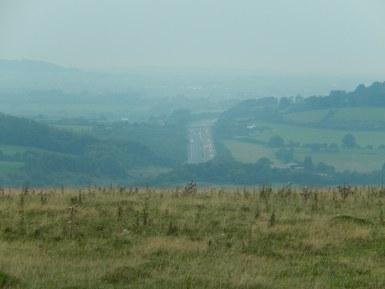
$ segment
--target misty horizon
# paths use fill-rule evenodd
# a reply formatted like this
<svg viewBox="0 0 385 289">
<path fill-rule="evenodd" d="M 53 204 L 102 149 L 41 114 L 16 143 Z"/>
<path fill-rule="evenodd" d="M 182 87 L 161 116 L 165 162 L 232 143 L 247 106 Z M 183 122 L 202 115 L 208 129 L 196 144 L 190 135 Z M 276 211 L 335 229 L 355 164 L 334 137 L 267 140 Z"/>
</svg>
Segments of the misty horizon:
<svg viewBox="0 0 385 289">
<path fill-rule="evenodd" d="M 87 0 L 78 1 L 42 0 L 31 2 L 2 0 L 0 4 L 0 59 L 35 59 L 59 64 L 68 67 L 104 70 L 109 69 L 128 69 L 139 68 L 233 70 L 249 71 L 260 74 L 291 75 L 369 75 L 373 77 L 385 76 L 385 60 L 381 56 L 384 49 L 385 25 L 381 12 L 385 10 L 384 2 L 374 0 L 362 2 L 341 0 L 326 4 L 322 1 L 253 1 L 245 0 L 237 3 L 230 1 L 201 1 L 175 0 L 153 1 L 147 0 L 95 2 Z"/>
<path fill-rule="evenodd" d="M 385 248 L 385 0 L 0 0 L 0 289 L 129 289 L 178 289 L 385 288 L 384 252 Z"/>
<path fill-rule="evenodd" d="M 40 60 L 24 59 L 16 60 L 0 59 L 0 84 L 3 89 L 21 89 L 33 91 L 61 90 L 66 93 L 77 93 L 87 91 L 94 93 L 120 93 L 134 90 L 141 91 L 151 89 L 159 92 L 167 88 L 164 97 L 174 97 L 181 95 L 188 97 L 192 96 L 189 90 L 200 92 L 201 97 L 210 97 L 218 98 L 222 92 L 224 98 L 245 99 L 249 98 L 270 96 L 279 97 L 286 97 L 300 95 L 307 97 L 315 95 L 328 95 L 331 91 L 338 90 L 353 91 L 359 84 L 370 85 L 375 82 L 383 82 L 381 76 L 375 77 L 367 75 L 337 75 L 285 74 L 262 73 L 249 69 L 228 69 L 178 68 L 146 67 L 111 69 L 89 69 L 81 67 L 71 67 Z M 193 93 L 196 98 L 199 94 Z"/>
</svg>

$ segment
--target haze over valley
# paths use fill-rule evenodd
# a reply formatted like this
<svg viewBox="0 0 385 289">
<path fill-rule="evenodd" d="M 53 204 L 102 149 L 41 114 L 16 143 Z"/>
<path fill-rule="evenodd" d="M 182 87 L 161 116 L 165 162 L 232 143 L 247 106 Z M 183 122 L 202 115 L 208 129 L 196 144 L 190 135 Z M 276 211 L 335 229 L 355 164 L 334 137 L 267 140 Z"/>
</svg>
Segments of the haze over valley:
<svg viewBox="0 0 385 289">
<path fill-rule="evenodd" d="M 103 0 L 0 0 L 0 289 L 370 289 L 385 289 L 385 2 L 381 0 Z"/>
</svg>

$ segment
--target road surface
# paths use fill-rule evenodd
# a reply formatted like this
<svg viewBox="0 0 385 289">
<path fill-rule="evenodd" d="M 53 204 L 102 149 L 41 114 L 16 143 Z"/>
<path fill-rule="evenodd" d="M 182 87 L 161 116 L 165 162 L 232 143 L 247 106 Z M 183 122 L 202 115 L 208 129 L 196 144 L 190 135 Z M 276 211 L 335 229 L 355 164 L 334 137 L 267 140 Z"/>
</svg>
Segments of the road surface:
<svg viewBox="0 0 385 289">
<path fill-rule="evenodd" d="M 188 148 L 188 164 L 195 164 L 204 163 L 211 160 L 215 157 L 215 150 L 213 138 L 212 133 L 212 127 L 214 123 L 213 121 L 206 121 L 202 122 L 193 123 L 188 129 L 188 137 L 189 141 Z"/>
</svg>

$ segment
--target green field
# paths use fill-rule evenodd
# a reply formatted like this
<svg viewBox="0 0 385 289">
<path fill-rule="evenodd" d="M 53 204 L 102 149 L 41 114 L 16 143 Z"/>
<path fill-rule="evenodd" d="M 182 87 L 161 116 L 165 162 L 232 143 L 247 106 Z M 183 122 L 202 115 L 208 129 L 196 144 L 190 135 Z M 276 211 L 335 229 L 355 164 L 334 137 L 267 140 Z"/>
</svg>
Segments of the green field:
<svg viewBox="0 0 385 289">
<path fill-rule="evenodd" d="M 92 126 L 84 125 L 59 125 L 55 124 L 54 127 L 65 130 L 77 133 L 88 133 L 92 131 Z"/>
<path fill-rule="evenodd" d="M 154 104 L 148 105 L 136 105 L 134 106 L 126 104 L 90 103 L 78 103 L 68 104 L 68 103 L 59 105 L 57 104 L 37 104 L 33 103 L 27 104 L 21 104 L 17 106 L 6 104 L 8 103 L 2 103 L 2 111 L 15 116 L 31 117 L 34 118 L 41 115 L 47 118 L 55 120 L 68 119 L 80 117 L 88 119 L 98 120 L 102 117 L 111 120 L 120 120 L 120 118 L 127 118 L 131 121 L 146 121 L 153 113 L 151 110 Z"/>
<path fill-rule="evenodd" d="M 299 142 L 303 144 L 319 143 L 336 144 L 341 144 L 341 140 L 345 134 L 352 133 L 356 138 L 358 145 L 363 146 L 371 145 L 376 146 L 385 144 L 385 132 L 375 131 L 355 131 L 355 132 L 344 130 L 339 130 L 315 128 L 311 128 L 292 125 L 276 124 L 264 122 L 259 122 L 258 125 L 269 128 L 261 132 L 256 133 L 252 136 L 258 141 L 267 142 L 269 138 L 275 135 L 278 135 L 284 138 L 286 142 Z"/>
<path fill-rule="evenodd" d="M 6 156 L 11 157 L 15 155 L 16 154 L 23 154 L 26 152 L 47 152 L 44 150 L 32 147 L 8 145 L 0 144 L 0 151 Z M 18 170 L 24 166 L 24 162 L 20 162 L 18 158 L 17 161 L 0 161 L 0 172 L 4 173 L 8 173 L 13 172 Z"/>
<path fill-rule="evenodd" d="M 276 159 L 273 150 L 263 145 L 248 143 L 236 140 L 225 140 L 224 143 L 226 148 L 231 152 L 233 157 L 238 161 L 246 163 L 254 163 L 261 158 L 266 157 L 273 161 L 277 160 Z"/>
<path fill-rule="evenodd" d="M 28 151 L 39 152 L 43 152 L 47 150 L 45 150 L 33 147 L 24 146 L 8 145 L 0 144 L 0 151 L 7 155 L 11 155 L 18 154 L 18 153 L 22 154 Z"/>
<path fill-rule="evenodd" d="M 311 111 L 299 112 L 287 114 L 284 115 L 284 120 L 290 122 L 298 124 L 309 124 L 318 123 L 322 121 L 327 115 L 329 111 L 330 110 L 313 110 Z"/>
<path fill-rule="evenodd" d="M 23 153 L 34 148 L 30 148 L 22 146 L 4 145 L 0 144 L 0 151 L 7 155 L 13 155 L 19 153 Z"/>
<path fill-rule="evenodd" d="M 254 123 L 258 128 L 249 131 L 248 135 L 235 135 L 222 141 L 232 154 L 236 160 L 246 163 L 253 163 L 262 157 L 266 157 L 272 160 L 276 164 L 281 163 L 276 157 L 277 149 L 270 148 L 268 144 L 271 137 L 275 136 L 279 136 L 283 138 L 285 142 L 286 148 L 294 143 L 294 161 L 301 162 L 308 156 L 312 157 L 314 163 L 322 162 L 333 166 L 339 171 L 343 171 L 347 170 L 361 172 L 369 172 L 375 170 L 379 170 L 385 162 L 385 153 L 383 149 L 378 147 L 385 145 L 385 131 L 373 130 L 366 130 L 328 129 L 324 128 L 310 127 L 326 119 L 329 123 L 344 124 L 351 122 L 353 128 L 355 123 L 366 122 L 375 124 L 376 123 L 384 122 L 385 108 L 367 107 L 352 108 L 345 108 L 313 110 L 295 113 L 283 114 L 283 121 L 287 123 L 282 123 L 263 121 L 258 121 Z M 347 150 L 342 147 L 342 138 L 348 134 L 353 134 L 356 140 L 358 147 L 352 150 Z M 340 149 L 336 151 L 328 150 L 313 151 L 303 145 L 318 144 L 337 145 Z M 234 122 L 242 123 L 242 114 Z"/>
<path fill-rule="evenodd" d="M 333 120 L 337 122 L 342 121 L 377 121 L 384 122 L 385 120 L 385 108 L 365 107 L 359 107 L 355 108 L 344 108 L 338 109 L 333 117 Z"/>
<path fill-rule="evenodd" d="M 361 172 L 370 172 L 374 170 L 379 170 L 385 162 L 385 150 L 379 150 L 356 149 L 346 150 L 342 150 L 338 152 L 314 152 L 306 148 L 294 148 L 294 161 L 298 162 L 302 162 L 306 156 L 311 156 L 315 164 L 322 162 L 335 167 L 337 171 L 343 171 L 347 170 Z M 234 158 L 238 161 L 246 163 L 254 163 L 261 158 L 266 157 L 270 159 L 275 164 L 279 164 L 282 162 L 276 159 L 275 153 L 278 149 L 272 149 L 265 145 L 244 142 L 243 140 L 232 139 L 234 140 L 225 140 L 224 143 L 226 147 L 231 153 Z"/>
<path fill-rule="evenodd" d="M 25 165 L 21 162 L 16 162 L 0 161 L 0 171 L 3 172 L 7 172 L 16 171 L 24 166 Z"/>
<path fill-rule="evenodd" d="M 139 190 L 124 188 L 56 189 L 20 191 L 6 189 L 0 195 L 0 288 L 15 289 L 121 289 L 278 289 L 285 288 L 352 289 L 385 288 L 385 269 L 383 265 L 385 248 L 384 192 L 377 188 L 315 189 L 311 190 L 255 188 L 214 188 L 189 191 L 181 189 L 143 189 Z"/>
<path fill-rule="evenodd" d="M 128 171 L 127 173 L 128 177 L 135 179 L 151 178 L 156 177 L 162 174 L 167 173 L 171 171 L 171 168 L 164 167 L 160 167 L 150 166 L 151 167 L 140 168 L 136 168 Z"/>
<path fill-rule="evenodd" d="M 306 156 L 311 156 L 314 163 L 322 162 L 335 167 L 337 171 L 345 171 L 345 170 L 361 172 L 370 172 L 374 170 L 380 170 L 382 166 L 385 162 L 385 151 L 375 151 L 360 149 L 347 150 L 343 150 L 337 153 L 329 152 L 312 152 L 306 149 L 297 149 L 294 153 L 294 158 L 298 161 L 303 161 Z"/>
<path fill-rule="evenodd" d="M 327 117 L 329 113 L 333 112 L 328 118 L 328 120 L 336 123 L 341 122 L 355 122 L 359 121 L 364 122 L 384 122 L 385 108 L 367 107 L 352 107 L 348 108 L 324 109 L 318 110 L 314 110 L 284 114 L 284 121 L 291 122 L 289 123 L 304 125 L 315 124 L 319 123 Z"/>
</svg>

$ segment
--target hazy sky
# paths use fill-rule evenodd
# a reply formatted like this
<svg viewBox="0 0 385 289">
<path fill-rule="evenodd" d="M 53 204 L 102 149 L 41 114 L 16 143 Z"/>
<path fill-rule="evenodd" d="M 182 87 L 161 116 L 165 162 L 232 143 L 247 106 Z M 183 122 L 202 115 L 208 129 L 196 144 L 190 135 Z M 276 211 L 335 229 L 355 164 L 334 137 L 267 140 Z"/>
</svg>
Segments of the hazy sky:
<svg viewBox="0 0 385 289">
<path fill-rule="evenodd" d="M 13 59 L 23 58 L 44 60 L 68 66 L 93 68 L 150 66 L 163 67 L 240 68 L 252 69 L 259 72 L 270 72 L 310 74 L 358 74 L 385 75 L 385 0 L 379 0 L 0 0 L 0 58 Z"/>
</svg>

